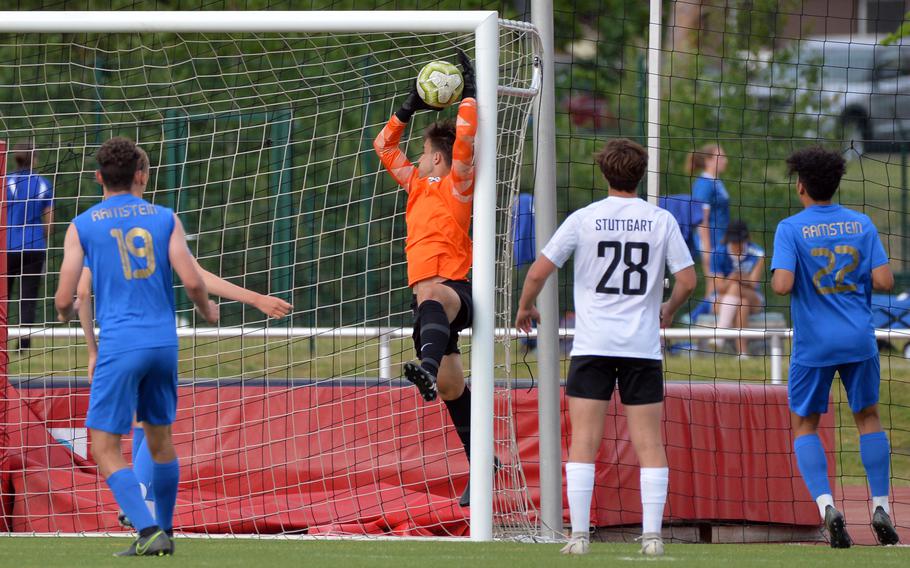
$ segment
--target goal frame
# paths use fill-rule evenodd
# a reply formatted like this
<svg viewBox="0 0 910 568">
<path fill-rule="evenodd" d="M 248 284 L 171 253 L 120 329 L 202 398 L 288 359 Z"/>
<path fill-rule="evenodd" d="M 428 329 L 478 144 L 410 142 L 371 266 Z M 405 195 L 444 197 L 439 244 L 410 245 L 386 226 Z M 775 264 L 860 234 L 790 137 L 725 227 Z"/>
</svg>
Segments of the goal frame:
<svg viewBox="0 0 910 568">
<path fill-rule="evenodd" d="M 473 273 L 472 282 L 474 309 L 472 351 L 471 355 L 472 397 L 470 480 L 470 536 L 474 541 L 488 541 L 493 539 L 493 463 L 495 264 L 497 97 L 499 54 L 499 21 L 497 11 L 237 11 L 175 12 L 141 11 L 116 12 L 62 11 L 24 12 L 0 11 L 0 33 L 282 33 L 309 32 L 332 33 L 428 33 L 465 32 L 474 34 L 478 113 L 478 129 L 475 145 L 475 188 L 473 208 Z"/>
</svg>

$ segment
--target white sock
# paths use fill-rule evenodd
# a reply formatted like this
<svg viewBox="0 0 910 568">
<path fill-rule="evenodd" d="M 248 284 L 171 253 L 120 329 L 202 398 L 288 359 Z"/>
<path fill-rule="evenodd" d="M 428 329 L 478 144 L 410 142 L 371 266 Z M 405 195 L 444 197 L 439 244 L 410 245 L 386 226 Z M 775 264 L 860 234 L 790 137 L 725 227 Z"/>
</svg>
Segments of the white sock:
<svg viewBox="0 0 910 568">
<path fill-rule="evenodd" d="M 595 467 L 593 463 L 567 462 L 566 467 L 567 493 L 570 511 L 570 517 L 573 535 L 579 533 L 588 535 L 590 530 L 590 513 L 595 473 Z"/>
<path fill-rule="evenodd" d="M 661 533 L 662 519 L 668 491 L 668 483 L 669 471 L 668 467 L 656 468 L 649 468 L 641 467 L 640 472 L 640 483 L 642 506 L 642 533 Z"/>
<path fill-rule="evenodd" d="M 890 515 L 889 504 L 889 498 L 886 494 L 886 496 L 873 496 L 872 501 L 872 507 L 873 513 L 879 506 L 883 508 L 886 514 Z"/>
<path fill-rule="evenodd" d="M 824 520 L 825 516 L 825 510 L 827 506 L 834 506 L 833 496 L 830 494 L 824 494 L 819 496 L 816 500 L 819 510 L 821 518 Z"/>
<path fill-rule="evenodd" d="M 723 329 L 727 329 L 731 328 L 738 312 L 740 308 L 738 296 L 728 295 L 718 299 L 718 304 L 717 327 Z"/>
</svg>

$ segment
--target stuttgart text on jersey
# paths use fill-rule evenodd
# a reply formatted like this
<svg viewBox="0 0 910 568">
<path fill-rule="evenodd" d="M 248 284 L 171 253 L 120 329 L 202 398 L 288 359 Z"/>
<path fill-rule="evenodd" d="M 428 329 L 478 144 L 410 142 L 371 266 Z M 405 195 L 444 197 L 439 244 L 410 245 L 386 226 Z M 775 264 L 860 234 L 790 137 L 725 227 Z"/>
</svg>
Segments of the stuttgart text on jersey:
<svg viewBox="0 0 910 568">
<path fill-rule="evenodd" d="M 645 231 L 650 232 L 652 229 L 653 220 L 647 219 L 620 219 L 600 218 L 595 220 L 595 231 Z"/>
<path fill-rule="evenodd" d="M 840 221 L 836 222 L 822 223 L 810 225 L 804 225 L 802 228 L 802 237 L 806 239 L 818 237 L 826 237 L 855 234 L 860 234 L 864 231 L 861 222 L 857 221 Z"/>
<path fill-rule="evenodd" d="M 158 209 L 155 205 L 144 203 L 108 208 L 100 208 L 92 211 L 91 219 L 94 222 L 108 219 L 158 215 Z"/>
</svg>

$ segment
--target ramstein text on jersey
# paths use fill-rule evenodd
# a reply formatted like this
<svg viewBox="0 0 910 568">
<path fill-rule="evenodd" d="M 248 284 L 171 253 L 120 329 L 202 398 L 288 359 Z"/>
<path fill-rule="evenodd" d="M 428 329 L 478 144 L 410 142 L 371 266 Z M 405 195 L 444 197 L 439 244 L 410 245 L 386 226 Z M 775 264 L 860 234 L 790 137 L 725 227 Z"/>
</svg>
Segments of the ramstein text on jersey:
<svg viewBox="0 0 910 568">
<path fill-rule="evenodd" d="M 106 219 L 121 218 L 155 215 L 159 214 L 159 209 L 154 205 L 147 203 L 140 203 L 123 206 L 93 209 L 91 212 L 91 221 L 95 222 Z"/>
<path fill-rule="evenodd" d="M 838 222 L 822 223 L 802 226 L 802 238 L 806 239 L 818 237 L 830 237 L 843 235 L 860 234 L 863 232 L 863 228 L 862 223 L 855 221 L 836 221 Z"/>
</svg>

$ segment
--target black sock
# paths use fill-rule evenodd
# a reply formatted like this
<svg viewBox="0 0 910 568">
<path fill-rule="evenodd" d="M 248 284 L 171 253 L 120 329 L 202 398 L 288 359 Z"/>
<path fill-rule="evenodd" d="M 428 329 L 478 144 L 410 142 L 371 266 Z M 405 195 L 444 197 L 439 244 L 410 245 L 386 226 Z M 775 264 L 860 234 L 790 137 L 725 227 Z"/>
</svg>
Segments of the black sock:
<svg viewBox="0 0 910 568">
<path fill-rule="evenodd" d="M 449 341 L 450 331 L 450 324 L 443 307 L 440 303 L 434 300 L 429 300 L 422 303 L 418 308 L 418 318 L 420 330 L 420 349 L 421 367 L 436 377 L 439 366 Z"/>
<path fill-rule="evenodd" d="M 159 525 L 153 525 L 144 529 L 139 532 L 139 537 L 144 538 L 150 536 L 160 530 Z"/>
<path fill-rule="evenodd" d="M 464 447 L 467 457 L 470 458 L 470 435 L 471 413 L 471 392 L 466 384 L 462 394 L 458 399 L 444 401 L 451 417 L 452 422 L 461 441 Z"/>
</svg>

